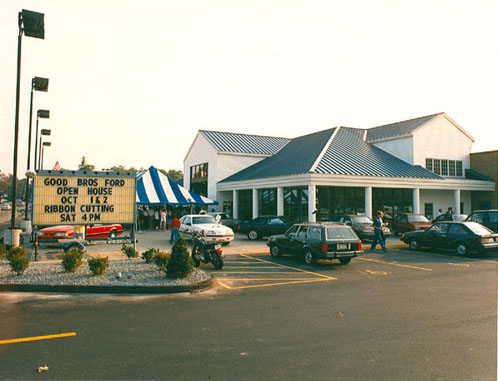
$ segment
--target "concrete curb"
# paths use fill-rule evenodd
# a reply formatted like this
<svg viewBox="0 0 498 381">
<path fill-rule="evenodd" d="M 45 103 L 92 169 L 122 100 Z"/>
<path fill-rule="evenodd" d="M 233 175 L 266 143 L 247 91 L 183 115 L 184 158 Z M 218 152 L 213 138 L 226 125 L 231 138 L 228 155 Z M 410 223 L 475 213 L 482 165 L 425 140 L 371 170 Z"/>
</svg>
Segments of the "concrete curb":
<svg viewBox="0 0 498 381">
<path fill-rule="evenodd" d="M 210 278 L 207 280 L 189 285 L 155 286 L 97 286 L 51 285 L 19 284 L 0 284 L 0 292 L 39 292 L 62 293 L 77 293 L 100 294 L 166 294 L 190 292 L 190 293 L 212 287 L 217 284 L 217 280 L 213 275 L 209 274 Z"/>
</svg>

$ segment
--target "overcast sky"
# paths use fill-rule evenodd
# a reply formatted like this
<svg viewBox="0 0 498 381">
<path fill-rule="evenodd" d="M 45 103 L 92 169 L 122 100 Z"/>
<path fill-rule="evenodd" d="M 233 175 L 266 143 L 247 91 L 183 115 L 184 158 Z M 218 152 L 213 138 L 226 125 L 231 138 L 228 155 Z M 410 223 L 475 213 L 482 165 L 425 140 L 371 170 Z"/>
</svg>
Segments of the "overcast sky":
<svg viewBox="0 0 498 381">
<path fill-rule="evenodd" d="M 40 120 L 40 128 L 50 128 L 52 145 L 45 152 L 45 169 L 51 169 L 57 160 L 63 168 L 76 169 L 83 156 L 98 169 L 119 165 L 183 170 L 183 160 L 198 130 L 202 129 L 274 136 L 295 137 L 340 125 L 367 128 L 444 111 L 475 138 L 473 152 L 498 149 L 498 0 L 457 1 L 417 0 L 412 1 L 310 0 L 143 0 L 139 1 L 119 0 L 0 0 L 0 75 L 0 171 L 12 174 L 16 83 L 18 12 L 25 9 L 45 13 L 45 41 L 23 36 L 22 55 L 18 176 L 24 177 L 27 157 L 30 83 L 33 76 L 49 77 L 49 93 L 36 92 L 34 99 L 34 121 L 37 109 L 49 109 L 52 117 Z"/>
</svg>

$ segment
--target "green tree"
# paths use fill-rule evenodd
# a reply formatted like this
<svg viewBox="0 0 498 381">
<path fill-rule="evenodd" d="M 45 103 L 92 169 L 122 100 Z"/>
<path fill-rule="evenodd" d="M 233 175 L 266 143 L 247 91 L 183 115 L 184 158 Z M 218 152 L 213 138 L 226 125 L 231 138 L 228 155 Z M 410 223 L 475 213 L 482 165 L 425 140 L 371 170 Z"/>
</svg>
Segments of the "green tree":
<svg viewBox="0 0 498 381">
<path fill-rule="evenodd" d="M 172 180 L 176 182 L 181 179 L 183 178 L 183 173 L 181 170 L 177 170 L 171 169 L 167 171 L 163 169 L 160 169 L 158 170 Z"/>
<path fill-rule="evenodd" d="M 81 163 L 78 165 L 78 169 L 82 171 L 94 171 L 95 169 L 95 165 L 92 165 L 87 162 L 85 156 L 83 156 L 82 159 Z"/>
</svg>

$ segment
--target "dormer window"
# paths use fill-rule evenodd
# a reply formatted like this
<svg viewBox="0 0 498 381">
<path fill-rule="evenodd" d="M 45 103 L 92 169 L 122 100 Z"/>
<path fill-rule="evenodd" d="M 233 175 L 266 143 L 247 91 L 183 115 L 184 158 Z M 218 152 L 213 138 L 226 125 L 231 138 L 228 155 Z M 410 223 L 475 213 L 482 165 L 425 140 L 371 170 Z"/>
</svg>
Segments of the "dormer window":
<svg viewBox="0 0 498 381">
<path fill-rule="evenodd" d="M 426 158 L 426 169 L 438 175 L 450 177 L 463 177 L 463 162 L 458 160 L 439 159 L 433 158 Z"/>
</svg>

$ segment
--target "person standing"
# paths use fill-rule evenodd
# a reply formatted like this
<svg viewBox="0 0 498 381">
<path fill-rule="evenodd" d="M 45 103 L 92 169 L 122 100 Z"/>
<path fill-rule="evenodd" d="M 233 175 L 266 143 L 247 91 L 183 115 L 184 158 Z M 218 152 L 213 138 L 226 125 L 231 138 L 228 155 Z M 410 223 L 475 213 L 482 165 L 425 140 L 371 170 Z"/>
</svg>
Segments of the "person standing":
<svg viewBox="0 0 498 381">
<path fill-rule="evenodd" d="M 436 218 L 443 214 L 442 210 L 443 209 L 439 208 L 436 214 Z"/>
<path fill-rule="evenodd" d="M 163 229 L 161 230 L 166 231 L 167 229 L 167 214 L 165 210 L 166 209 L 162 209 L 160 215 L 160 229 Z"/>
<path fill-rule="evenodd" d="M 370 250 L 373 252 L 376 248 L 378 242 L 382 248 L 384 253 L 386 253 L 387 249 L 385 245 L 385 237 L 383 231 L 383 227 L 387 226 L 388 224 L 389 223 L 384 223 L 382 219 L 384 217 L 384 213 L 381 210 L 377 211 L 376 215 L 373 219 L 374 231 L 374 237 Z"/>
<path fill-rule="evenodd" d="M 174 244 L 178 239 L 179 237 L 179 229 L 181 225 L 180 221 L 175 215 L 171 221 L 170 226 L 171 230 L 170 239 L 170 243 Z"/>
</svg>

